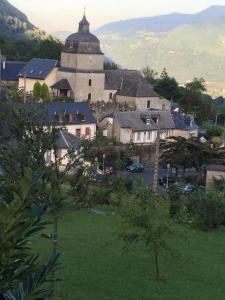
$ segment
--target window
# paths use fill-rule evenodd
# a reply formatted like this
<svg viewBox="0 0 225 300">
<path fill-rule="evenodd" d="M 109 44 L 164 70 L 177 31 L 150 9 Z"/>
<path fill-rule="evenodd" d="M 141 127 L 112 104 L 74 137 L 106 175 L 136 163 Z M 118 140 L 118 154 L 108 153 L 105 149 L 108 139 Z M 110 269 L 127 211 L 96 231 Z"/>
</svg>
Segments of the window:
<svg viewBox="0 0 225 300">
<path fill-rule="evenodd" d="M 151 107 L 151 101 L 149 99 L 147 102 L 147 109 L 150 109 Z"/>
<path fill-rule="evenodd" d="M 110 93 L 109 95 L 109 99 L 112 99 L 113 97 L 113 93 Z"/>
<path fill-rule="evenodd" d="M 88 95 L 88 99 L 90 102 L 92 98 L 92 94 L 90 92 Z"/>
<path fill-rule="evenodd" d="M 76 129 L 76 137 L 79 138 L 81 137 L 81 129 Z"/>
<path fill-rule="evenodd" d="M 149 131 L 147 134 L 147 140 L 151 140 L 152 138 L 152 132 Z"/>
<path fill-rule="evenodd" d="M 80 113 L 80 119 L 82 122 L 86 121 L 86 117 L 85 113 Z"/>
<path fill-rule="evenodd" d="M 89 86 L 92 86 L 92 79 L 89 79 Z"/>
<path fill-rule="evenodd" d="M 150 125 L 150 119 L 146 119 L 146 125 Z"/>
<path fill-rule="evenodd" d="M 85 136 L 90 136 L 91 135 L 91 131 L 90 127 L 86 127 L 85 130 Z"/>
<path fill-rule="evenodd" d="M 138 132 L 137 135 L 137 141 L 140 141 L 141 139 L 141 132 Z"/>
</svg>

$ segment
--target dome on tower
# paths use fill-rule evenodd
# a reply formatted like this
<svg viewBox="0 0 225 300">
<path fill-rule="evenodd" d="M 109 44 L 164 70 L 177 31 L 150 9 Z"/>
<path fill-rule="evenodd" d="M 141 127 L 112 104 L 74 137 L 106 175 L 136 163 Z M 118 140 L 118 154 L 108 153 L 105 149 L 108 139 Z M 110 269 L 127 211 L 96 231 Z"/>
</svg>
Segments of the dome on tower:
<svg viewBox="0 0 225 300">
<path fill-rule="evenodd" d="M 66 40 L 65 45 L 63 52 L 71 53 L 86 54 L 103 54 L 100 47 L 100 42 L 98 38 L 94 35 L 90 33 L 90 28 L 89 30 L 90 25 L 84 13 L 83 19 L 80 21 L 79 26 L 78 32 L 70 35 Z"/>
</svg>

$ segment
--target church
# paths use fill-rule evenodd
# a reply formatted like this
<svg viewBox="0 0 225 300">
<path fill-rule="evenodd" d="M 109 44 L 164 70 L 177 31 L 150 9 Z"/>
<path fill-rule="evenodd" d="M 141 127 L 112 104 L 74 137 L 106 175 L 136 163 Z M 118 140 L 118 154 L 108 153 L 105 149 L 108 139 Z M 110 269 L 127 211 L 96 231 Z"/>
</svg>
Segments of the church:
<svg viewBox="0 0 225 300">
<path fill-rule="evenodd" d="M 114 70 L 104 70 L 104 64 L 105 58 L 101 48 L 99 39 L 90 32 L 90 25 L 85 14 L 79 24 L 78 32 L 71 35 L 66 39 L 64 47 L 61 54 L 61 58 L 60 62 L 56 60 L 42 59 L 35 58 L 30 61 L 23 67 L 18 76 L 19 82 L 19 89 L 23 90 L 28 94 L 32 94 L 34 85 L 38 80 L 41 84 L 46 83 L 49 89 L 50 95 L 53 97 L 62 96 L 71 98 L 76 102 L 88 101 L 94 103 L 101 101 L 107 102 L 115 100 L 119 103 L 127 105 L 137 110 L 163 110 L 170 111 L 171 108 L 170 101 L 162 98 L 156 93 L 151 85 L 145 80 L 140 72 L 135 70 L 126 70 L 122 69 Z"/>
</svg>

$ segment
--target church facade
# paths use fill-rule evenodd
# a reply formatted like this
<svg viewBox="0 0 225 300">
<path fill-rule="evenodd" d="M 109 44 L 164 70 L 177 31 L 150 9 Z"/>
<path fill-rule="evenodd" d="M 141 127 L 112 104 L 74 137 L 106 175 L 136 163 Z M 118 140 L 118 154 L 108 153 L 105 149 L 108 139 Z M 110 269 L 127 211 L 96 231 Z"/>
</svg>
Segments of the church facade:
<svg viewBox="0 0 225 300">
<path fill-rule="evenodd" d="M 148 109 L 171 110 L 170 102 L 156 94 L 152 87 L 143 77 L 140 72 L 133 70 L 104 70 L 104 54 L 101 50 L 99 39 L 90 32 L 90 25 L 84 14 L 82 21 L 80 21 L 78 31 L 67 38 L 61 54 L 61 61 L 37 59 L 33 59 L 19 72 L 19 88 L 25 90 L 27 94 L 32 94 L 35 82 L 46 83 L 52 96 L 65 96 L 73 98 L 75 102 L 81 102 L 85 101 L 96 102 L 100 101 L 109 102 L 115 99 L 120 103 L 127 104 L 138 110 Z"/>
</svg>

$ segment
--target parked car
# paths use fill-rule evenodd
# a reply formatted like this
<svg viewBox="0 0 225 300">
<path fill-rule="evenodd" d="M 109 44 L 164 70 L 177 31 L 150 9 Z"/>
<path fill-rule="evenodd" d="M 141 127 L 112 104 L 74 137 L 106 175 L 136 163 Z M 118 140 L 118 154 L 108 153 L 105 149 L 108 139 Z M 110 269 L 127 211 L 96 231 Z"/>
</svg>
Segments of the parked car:
<svg viewBox="0 0 225 300">
<path fill-rule="evenodd" d="M 183 187 L 182 192 L 185 194 L 196 191 L 196 190 L 195 186 L 190 184 L 187 184 Z"/>
<path fill-rule="evenodd" d="M 134 163 L 130 165 L 125 169 L 129 172 L 134 172 L 132 173 L 139 172 L 143 172 L 144 170 L 144 165 L 140 163 Z"/>
<path fill-rule="evenodd" d="M 107 176 L 113 175 L 113 167 L 106 167 L 104 171 L 104 174 Z"/>
</svg>

